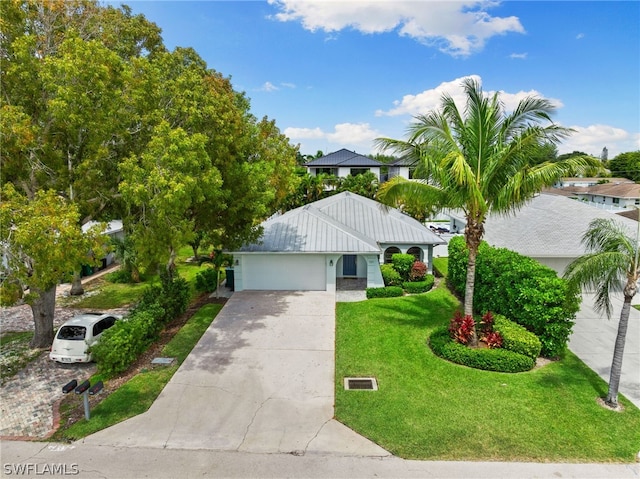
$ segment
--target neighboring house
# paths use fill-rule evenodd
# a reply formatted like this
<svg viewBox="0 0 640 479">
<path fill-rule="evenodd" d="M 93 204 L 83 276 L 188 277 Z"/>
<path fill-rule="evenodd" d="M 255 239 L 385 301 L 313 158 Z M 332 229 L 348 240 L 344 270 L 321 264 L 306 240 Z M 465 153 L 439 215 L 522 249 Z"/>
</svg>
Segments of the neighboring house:
<svg viewBox="0 0 640 479">
<path fill-rule="evenodd" d="M 107 223 L 107 226 L 103 233 L 110 238 L 124 239 L 124 232 L 122 220 L 114 220 Z M 114 253 L 110 251 L 105 257 L 101 258 L 102 262 L 101 266 L 97 268 L 83 267 L 83 276 L 89 275 L 98 270 L 103 269 L 114 263 L 115 259 Z M 91 221 L 81 226 L 84 233 L 94 226 L 100 224 L 100 222 Z"/>
<path fill-rule="evenodd" d="M 387 181 L 397 176 L 402 177 L 406 179 L 413 179 L 413 175 L 416 168 L 417 161 L 402 158 L 388 165 L 388 173 L 382 175 L 381 182 Z"/>
<path fill-rule="evenodd" d="M 366 278 L 368 287 L 379 287 L 384 286 L 379 263 L 390 261 L 392 253 L 411 253 L 427 264 L 430 271 L 433 255 L 433 246 L 446 242 L 419 222 L 395 209 L 384 206 L 377 202 L 349 192 L 343 192 L 271 218 L 262 224 L 264 231 L 259 241 L 232 252 L 234 259 L 234 290 L 318 290 L 335 291 L 337 278 Z"/>
<path fill-rule="evenodd" d="M 631 208 L 640 205 L 640 185 L 630 180 L 623 178 L 565 178 L 556 183 L 556 187 L 546 190 L 547 193 L 558 194 L 574 198 L 587 203 L 591 206 L 595 206 L 603 209 L 620 210 L 627 208 Z"/>
<path fill-rule="evenodd" d="M 379 181 L 381 177 L 381 167 L 385 166 L 383 163 L 365 156 L 356 153 L 346 149 L 342 149 L 310 161 L 305 164 L 308 173 L 314 176 L 321 174 L 329 174 L 338 177 L 343 178 L 349 175 L 354 176 L 365 173 L 370 172 L 374 174 Z"/>
<path fill-rule="evenodd" d="M 508 215 L 490 215 L 485 224 L 484 240 L 492 246 L 506 248 L 532 258 L 552 268 L 561 276 L 569 263 L 586 252 L 581 242 L 583 234 L 587 231 L 589 223 L 596 218 L 612 218 L 625 225 L 630 237 L 635 238 L 637 233 L 637 222 L 605 210 L 594 208 L 580 201 L 562 196 L 543 193 L 535 197 L 514 214 Z M 449 214 L 452 228 L 456 224 L 461 232 L 465 223 L 463 215 Z"/>
</svg>

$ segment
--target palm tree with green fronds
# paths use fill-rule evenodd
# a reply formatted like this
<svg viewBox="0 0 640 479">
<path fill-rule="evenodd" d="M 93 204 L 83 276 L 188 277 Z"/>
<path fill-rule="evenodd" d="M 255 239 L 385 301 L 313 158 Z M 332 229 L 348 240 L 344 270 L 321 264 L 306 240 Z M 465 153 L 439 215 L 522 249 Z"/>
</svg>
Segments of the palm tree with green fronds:
<svg viewBox="0 0 640 479">
<path fill-rule="evenodd" d="M 624 349 L 632 299 L 636 294 L 638 281 L 640 277 L 640 221 L 638 225 L 638 231 L 635 239 L 630 237 L 627 230 L 623 224 L 612 219 L 599 218 L 592 221 L 582 238 L 582 242 L 588 253 L 579 257 L 567 266 L 564 277 L 572 284 L 595 292 L 595 305 L 597 312 L 605 313 L 610 320 L 612 314 L 611 293 L 622 291 L 624 298 L 623 306 L 621 311 L 611 367 L 608 393 L 604 403 L 613 408 L 618 407 L 618 394 Z"/>
<path fill-rule="evenodd" d="M 498 93 L 489 96 L 484 94 L 479 83 L 470 77 L 462 81 L 466 99 L 466 107 L 462 112 L 448 93 L 442 96 L 440 109 L 416 117 L 408 129 L 407 140 L 380 138 L 375 141 L 378 147 L 419 163 L 422 179 L 410 181 L 397 176 L 380 187 L 378 197 L 385 204 L 396 206 L 420 203 L 430 207 L 461 209 L 466 217 L 465 239 L 469 254 L 464 301 L 464 315 L 472 315 L 476 257 L 484 232 L 484 225 L 489 212 L 512 213 L 545 187 L 551 185 L 559 178 L 575 174 L 590 163 L 586 158 L 572 158 L 558 162 L 544 162 L 535 165 L 529 160 L 532 152 L 545 143 L 557 144 L 573 131 L 555 124 L 550 119 L 555 107 L 549 100 L 531 96 L 522 99 L 512 112 L 507 113 Z M 470 345 L 477 345 L 477 337 L 474 332 Z"/>
</svg>

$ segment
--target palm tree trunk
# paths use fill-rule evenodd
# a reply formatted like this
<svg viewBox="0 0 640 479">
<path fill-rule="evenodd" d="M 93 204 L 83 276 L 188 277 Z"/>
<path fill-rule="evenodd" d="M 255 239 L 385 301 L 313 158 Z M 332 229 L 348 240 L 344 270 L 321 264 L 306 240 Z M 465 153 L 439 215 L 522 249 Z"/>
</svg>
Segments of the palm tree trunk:
<svg viewBox="0 0 640 479">
<path fill-rule="evenodd" d="M 632 296 L 625 295 L 623 306 L 620 317 L 614 351 L 610 375 L 609 386 L 607 397 L 605 403 L 609 406 L 614 408 L 618 406 L 618 393 L 621 374 L 622 363 L 631 305 Z"/>
<path fill-rule="evenodd" d="M 465 288 L 464 309 L 465 316 L 468 315 L 473 317 L 474 310 L 473 307 L 473 300 L 475 288 L 475 276 L 477 255 L 483 232 L 483 227 L 482 223 L 479 224 L 473 220 L 469 221 L 470 218 L 467 218 L 467 225 L 465 231 L 466 242 L 469 253 L 467 267 L 467 272 Z M 469 340 L 469 346 L 477 346 L 478 340 L 475 325 Z"/>
</svg>

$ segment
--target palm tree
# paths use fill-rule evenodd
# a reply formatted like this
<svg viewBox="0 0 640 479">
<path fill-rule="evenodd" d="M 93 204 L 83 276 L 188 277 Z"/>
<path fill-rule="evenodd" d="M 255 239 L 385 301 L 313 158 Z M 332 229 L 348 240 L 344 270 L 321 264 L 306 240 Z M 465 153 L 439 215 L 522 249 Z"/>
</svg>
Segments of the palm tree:
<svg viewBox="0 0 640 479">
<path fill-rule="evenodd" d="M 409 128 L 407 141 L 382 138 L 376 140 L 377 146 L 385 150 L 392 150 L 399 155 L 419 162 L 422 179 L 410 181 L 399 177 L 394 178 L 380 187 L 378 198 L 386 204 L 400 206 L 405 202 L 414 205 L 422 203 L 425 207 L 456 208 L 463 210 L 467 221 L 465 236 L 469 254 L 464 303 L 464 313 L 472 316 L 476 258 L 479 245 L 483 237 L 485 220 L 491 211 L 508 213 L 516 210 L 541 189 L 554 183 L 558 178 L 572 174 L 587 164 L 589 160 L 581 158 L 572 158 L 559 162 L 543 162 L 534 166 L 529 159 L 529 152 L 538 150 L 543 142 L 555 144 L 573 131 L 554 124 L 549 116 L 555 109 L 549 100 L 536 97 L 527 97 L 520 101 L 514 110 L 507 115 L 497 93 L 486 97 L 477 81 L 468 77 L 462 82 L 466 98 L 466 108 L 460 113 L 451 95 L 443 94 L 441 109 L 417 116 Z M 477 345 L 477 337 L 474 333 L 470 345 Z"/>
<path fill-rule="evenodd" d="M 624 225 L 612 219 L 599 218 L 592 221 L 582 238 L 582 242 L 587 249 L 587 253 L 573 261 L 566 269 L 564 276 L 571 284 L 581 287 L 585 286 L 595 292 L 595 309 L 611 318 L 612 310 L 610 291 L 623 291 L 624 301 L 620 316 L 611 369 L 608 393 L 604 403 L 616 409 L 625 342 L 632 299 L 637 291 L 637 284 L 640 277 L 640 221 L 638 225 L 638 231 L 635 239 L 630 238 Z"/>
</svg>

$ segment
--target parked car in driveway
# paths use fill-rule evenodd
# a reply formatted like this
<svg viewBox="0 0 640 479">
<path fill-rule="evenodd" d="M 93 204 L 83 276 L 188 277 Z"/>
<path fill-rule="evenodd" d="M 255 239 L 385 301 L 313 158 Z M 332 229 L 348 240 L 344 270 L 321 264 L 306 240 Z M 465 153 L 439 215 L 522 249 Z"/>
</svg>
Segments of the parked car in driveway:
<svg viewBox="0 0 640 479">
<path fill-rule="evenodd" d="M 113 326 L 117 321 L 121 319 L 121 315 L 98 313 L 86 313 L 76 316 L 62 324 L 55 336 L 49 356 L 50 359 L 61 363 L 67 363 L 90 362 L 92 358 L 89 348 L 98 342 L 103 332 Z"/>
</svg>

